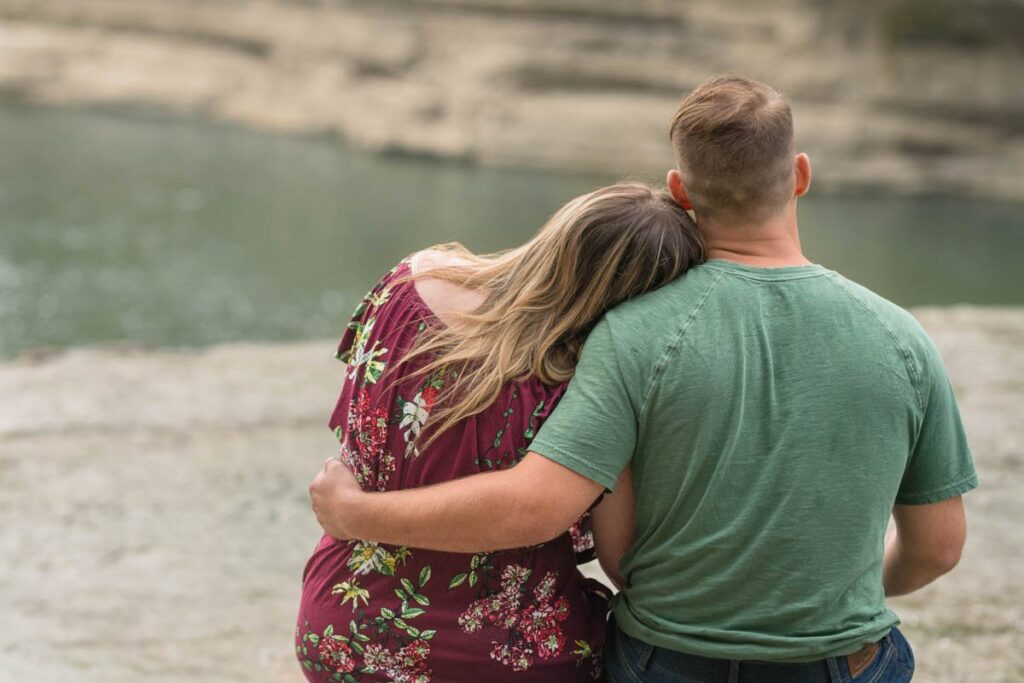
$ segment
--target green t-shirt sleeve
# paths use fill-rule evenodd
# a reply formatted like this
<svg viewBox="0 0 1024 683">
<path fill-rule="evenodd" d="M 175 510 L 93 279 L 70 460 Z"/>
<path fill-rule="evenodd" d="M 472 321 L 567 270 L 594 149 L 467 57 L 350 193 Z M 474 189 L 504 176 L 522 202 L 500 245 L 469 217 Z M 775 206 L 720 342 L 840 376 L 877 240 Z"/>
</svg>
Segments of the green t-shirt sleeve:
<svg viewBox="0 0 1024 683">
<path fill-rule="evenodd" d="M 529 449 L 602 485 L 609 490 L 614 490 L 620 472 L 632 457 L 637 437 L 637 419 L 616 352 L 608 322 L 602 319 L 590 334 L 583 348 L 577 368 L 564 396 L 546 421 Z"/>
<path fill-rule="evenodd" d="M 921 369 L 920 388 L 924 411 L 921 426 L 910 456 L 896 499 L 896 504 L 930 504 L 958 496 L 976 487 L 978 480 L 951 382 L 937 350 L 929 341 Z"/>
</svg>

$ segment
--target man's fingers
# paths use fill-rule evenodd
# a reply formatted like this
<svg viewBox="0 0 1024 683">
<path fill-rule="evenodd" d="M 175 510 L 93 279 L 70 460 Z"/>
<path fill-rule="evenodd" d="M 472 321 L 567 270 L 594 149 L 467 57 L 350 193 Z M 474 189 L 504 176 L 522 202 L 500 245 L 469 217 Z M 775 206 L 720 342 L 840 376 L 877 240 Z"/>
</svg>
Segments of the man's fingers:
<svg viewBox="0 0 1024 683">
<path fill-rule="evenodd" d="M 325 469 L 317 473 L 313 480 L 309 486 L 308 490 L 311 498 L 313 498 L 316 494 L 321 485 L 322 480 L 325 478 L 327 472 L 325 464 Z"/>
</svg>

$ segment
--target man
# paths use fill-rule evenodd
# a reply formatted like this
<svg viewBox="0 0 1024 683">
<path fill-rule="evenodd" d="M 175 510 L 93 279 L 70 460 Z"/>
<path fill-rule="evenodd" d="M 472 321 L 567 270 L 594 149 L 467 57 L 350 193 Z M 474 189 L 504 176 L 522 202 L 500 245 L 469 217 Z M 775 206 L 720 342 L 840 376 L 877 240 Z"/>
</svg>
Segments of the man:
<svg viewBox="0 0 1024 683">
<path fill-rule="evenodd" d="M 611 310 L 591 333 L 568 391 L 517 467 L 417 490 L 369 494 L 360 492 L 341 467 L 329 463 L 310 489 L 315 511 L 330 535 L 454 551 L 473 551 L 538 543 L 562 533 L 631 464 L 636 499 L 635 540 L 620 566 L 626 583 L 616 603 L 605 654 L 611 680 L 793 681 L 910 680 L 914 659 L 883 598 L 916 590 L 951 569 L 959 559 L 966 531 L 961 495 L 978 484 L 951 386 L 936 348 L 908 313 L 803 256 L 797 231 L 797 203 L 811 185 L 810 159 L 794 152 L 791 108 L 767 85 L 739 78 L 717 78 L 700 85 L 682 102 L 670 129 L 679 168 L 668 171 L 668 188 L 680 205 L 693 210 L 706 243 L 708 261 L 666 287 Z M 890 515 L 895 518 L 895 533 L 884 541 Z"/>
</svg>

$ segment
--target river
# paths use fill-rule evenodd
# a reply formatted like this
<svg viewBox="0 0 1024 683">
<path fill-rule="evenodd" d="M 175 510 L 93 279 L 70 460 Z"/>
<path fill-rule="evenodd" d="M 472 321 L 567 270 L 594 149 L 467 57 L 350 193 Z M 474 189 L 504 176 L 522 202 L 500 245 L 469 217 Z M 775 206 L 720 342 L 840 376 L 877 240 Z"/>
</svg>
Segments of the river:
<svg viewBox="0 0 1024 683">
<path fill-rule="evenodd" d="M 614 178 L 504 169 L 484 169 L 435 160 L 371 155 L 323 138 L 266 134 L 205 121 L 126 112 L 46 108 L 5 102 L 0 109 L 0 357 L 10 357 L 37 346 L 59 347 L 122 340 L 157 346 L 191 346 L 238 340 L 287 340 L 337 336 L 357 298 L 395 261 L 425 245 L 457 239 L 476 251 L 488 251 L 516 245 L 530 236 L 561 203 Z M 807 255 L 903 305 L 1024 304 L 1024 206 L 954 197 L 812 196 L 801 202 L 801 228 Z"/>
</svg>

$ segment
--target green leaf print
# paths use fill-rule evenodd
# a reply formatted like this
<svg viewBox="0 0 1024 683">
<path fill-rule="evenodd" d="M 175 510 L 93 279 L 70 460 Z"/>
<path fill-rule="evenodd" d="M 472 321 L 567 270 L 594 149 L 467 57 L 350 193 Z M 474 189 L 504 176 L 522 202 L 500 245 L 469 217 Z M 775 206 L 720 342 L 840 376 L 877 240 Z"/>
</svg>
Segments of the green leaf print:
<svg viewBox="0 0 1024 683">
<path fill-rule="evenodd" d="M 305 645 L 299 655 L 307 671 L 319 673 L 317 680 L 365 682 L 376 674 L 385 675 L 380 663 L 386 661 L 389 668 L 397 667 L 395 671 L 387 671 L 388 680 L 414 680 L 399 677 L 412 672 L 408 668 L 414 665 L 418 656 L 420 665 L 429 654 L 429 648 L 420 644 L 415 647 L 415 654 L 402 659 L 417 639 L 428 640 L 434 637 L 434 631 L 422 631 L 414 625 L 414 621 L 429 611 L 416 605 L 413 601 L 429 606 L 427 597 L 415 591 L 425 588 L 433 575 L 430 566 L 424 566 L 407 578 L 393 577 L 402 587 L 393 587 L 393 592 L 401 602 L 401 610 L 377 605 L 379 614 L 375 617 L 360 607 L 353 609 L 354 614 L 348 622 L 325 626 L 321 634 L 312 632 L 307 625 L 303 640 L 308 643 L 312 656 L 305 655 Z M 333 658 L 347 652 L 355 661 L 347 660 L 346 664 L 351 674 L 339 670 Z M 358 559 L 360 563 L 375 557 L 378 549 L 366 546 Z M 344 585 L 338 583 L 332 593 L 350 592 L 358 587 L 354 581 Z M 371 602 L 368 592 L 365 601 Z"/>
<path fill-rule="evenodd" d="M 366 363 L 366 371 L 364 376 L 366 384 L 375 384 L 380 380 L 386 367 L 385 362 L 375 359 L 373 355 L 386 353 L 388 349 L 380 349 L 378 352 L 375 348 L 373 353 Z"/>
</svg>

